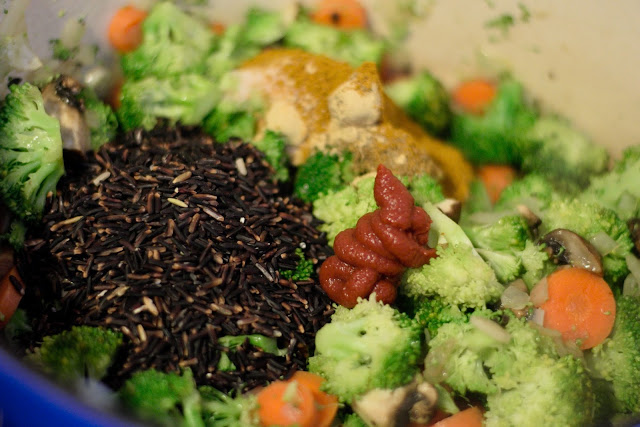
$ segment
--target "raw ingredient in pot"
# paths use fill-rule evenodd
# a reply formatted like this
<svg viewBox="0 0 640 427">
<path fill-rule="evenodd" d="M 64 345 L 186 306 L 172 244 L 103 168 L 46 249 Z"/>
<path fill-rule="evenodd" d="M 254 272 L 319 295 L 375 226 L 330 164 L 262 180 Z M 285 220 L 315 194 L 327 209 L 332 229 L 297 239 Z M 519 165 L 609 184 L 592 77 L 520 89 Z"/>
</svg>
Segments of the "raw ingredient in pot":
<svg viewBox="0 0 640 427">
<path fill-rule="evenodd" d="M 25 279 L 32 287 L 30 311 L 36 319 L 33 341 L 77 324 L 108 327 L 122 332 L 130 346 L 105 380 L 116 385 L 135 371 L 153 368 L 168 372 L 190 367 L 198 384 L 212 384 L 223 390 L 252 388 L 306 366 L 306 359 L 313 351 L 313 337 L 332 311 L 328 299 L 313 278 L 295 281 L 284 279 L 282 272 L 296 269 L 300 251 L 317 266 L 328 256 L 328 247 L 307 207 L 281 193 L 259 151 L 244 143 L 216 144 L 197 131 L 181 128 L 128 134 L 121 144 L 107 144 L 82 170 L 69 173 L 60 184 L 58 196 L 50 199 L 41 230 L 27 245 L 25 270 L 39 275 Z M 275 340 L 270 352 L 253 345 L 251 340 L 224 345 L 224 337 L 257 334 Z M 57 303 L 39 305 L 40 297 Z M 53 276 L 52 283 L 44 275 Z"/>
</svg>

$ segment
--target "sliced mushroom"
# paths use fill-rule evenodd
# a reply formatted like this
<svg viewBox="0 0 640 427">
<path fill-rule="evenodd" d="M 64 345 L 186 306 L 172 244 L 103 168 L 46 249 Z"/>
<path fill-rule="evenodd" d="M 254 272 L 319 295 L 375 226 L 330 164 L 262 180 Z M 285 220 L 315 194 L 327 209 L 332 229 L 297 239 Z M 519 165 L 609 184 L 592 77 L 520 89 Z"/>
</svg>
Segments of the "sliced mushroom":
<svg viewBox="0 0 640 427">
<path fill-rule="evenodd" d="M 434 386 L 426 382 L 415 381 L 402 387 L 394 389 L 374 389 L 362 396 L 352 405 L 355 412 L 370 426 L 383 427 L 399 427 L 407 425 L 411 422 L 424 424 L 430 420 L 434 413 L 438 397 L 438 393 Z"/>
<path fill-rule="evenodd" d="M 60 127 L 63 144 L 64 149 L 78 152 L 83 154 L 91 150 L 90 137 L 90 130 L 86 122 L 84 115 L 84 105 L 78 96 L 83 87 L 77 81 L 70 77 L 66 76 L 61 76 L 56 79 L 45 86 L 42 91 L 46 113 L 58 119 L 60 123 Z"/>
<path fill-rule="evenodd" d="M 540 239 L 540 243 L 546 244 L 546 250 L 553 261 L 557 264 L 568 264 L 572 266 L 586 269 L 599 275 L 603 275 L 603 270 L 602 257 L 593 245 L 577 234 L 567 229 L 557 229 L 548 233 Z"/>
<path fill-rule="evenodd" d="M 635 218 L 630 220 L 629 220 L 627 224 L 635 247 L 636 252 L 640 255 L 640 218 Z"/>
<path fill-rule="evenodd" d="M 447 198 L 436 205 L 441 211 L 451 219 L 457 223 L 460 220 L 462 204 L 459 200 L 451 198 Z"/>
</svg>

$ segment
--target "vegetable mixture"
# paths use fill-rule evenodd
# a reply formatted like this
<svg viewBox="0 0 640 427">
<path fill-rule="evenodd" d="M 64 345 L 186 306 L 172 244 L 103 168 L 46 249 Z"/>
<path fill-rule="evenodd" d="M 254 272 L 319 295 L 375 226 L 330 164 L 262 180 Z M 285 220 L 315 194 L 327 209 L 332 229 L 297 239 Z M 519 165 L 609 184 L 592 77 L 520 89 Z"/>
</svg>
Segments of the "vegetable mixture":
<svg viewBox="0 0 640 427">
<path fill-rule="evenodd" d="M 130 5 L 115 11 L 105 36 L 120 58 L 115 71 L 87 61 L 74 38 L 52 39 L 53 61 L 17 79 L 9 72 L 9 92 L 0 107 L 0 194 L 2 201 L 0 268 L 0 328 L 5 348 L 80 396 L 101 380 L 112 399 L 102 407 L 157 425 L 212 426 L 459 426 L 618 425 L 640 410 L 640 147 L 631 147 L 615 160 L 562 117 L 539 111 L 515 76 L 504 74 L 467 80 L 450 92 L 427 70 L 396 67 L 402 40 L 383 38 L 370 30 L 367 12 L 356 0 L 320 0 L 311 10 L 300 7 L 287 14 L 252 8 L 241 23 L 226 26 L 167 1 L 154 2 L 146 11 Z M 20 34 L 3 34 L 2 43 L 20 43 Z"/>
</svg>

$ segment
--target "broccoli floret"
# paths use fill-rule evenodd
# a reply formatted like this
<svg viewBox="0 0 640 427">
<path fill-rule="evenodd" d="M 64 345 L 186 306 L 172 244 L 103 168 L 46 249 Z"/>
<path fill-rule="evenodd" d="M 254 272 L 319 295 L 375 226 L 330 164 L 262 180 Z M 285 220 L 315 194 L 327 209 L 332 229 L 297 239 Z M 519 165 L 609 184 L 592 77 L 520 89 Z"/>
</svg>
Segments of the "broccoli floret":
<svg viewBox="0 0 640 427">
<path fill-rule="evenodd" d="M 602 173 L 606 170 L 609 158 L 605 148 L 596 145 L 583 134 L 574 129 L 566 120 L 555 116 L 549 116 L 538 119 L 521 137 L 521 150 L 522 158 L 521 169 L 525 172 L 532 172 L 540 174 L 557 183 L 557 187 L 570 192 L 583 189 L 587 185 L 592 176 Z"/>
<path fill-rule="evenodd" d="M 354 178 L 354 173 L 352 167 L 353 162 L 351 153 L 346 152 L 339 154 L 332 154 L 322 151 L 315 151 L 298 169 L 294 184 L 294 194 L 304 201 L 312 203 L 322 195 L 340 190 L 350 183 Z"/>
<path fill-rule="evenodd" d="M 263 47 L 273 44 L 284 37 L 288 24 L 280 13 L 256 8 L 252 8 L 247 13 L 245 22 L 229 26 L 216 42 L 214 51 L 206 61 L 207 75 L 216 78 L 235 68 L 244 61 L 258 54 Z"/>
<path fill-rule="evenodd" d="M 38 88 L 28 83 L 12 85 L 0 112 L 0 192 L 6 205 L 23 220 L 30 222 L 37 221 L 42 215 L 47 194 L 54 191 L 58 181 L 65 172 L 63 160 L 63 148 L 59 121 L 45 113 L 43 97 Z"/>
<path fill-rule="evenodd" d="M 299 48 L 308 52 L 326 56 L 335 60 L 346 62 L 357 68 L 365 62 L 372 62 L 380 64 L 385 48 L 384 42 L 373 37 L 371 32 L 363 30 L 352 30 L 346 31 L 333 27 L 312 22 L 309 18 L 303 14 L 287 29 L 284 39 L 284 46 L 292 48 Z"/>
<path fill-rule="evenodd" d="M 118 393 L 123 404 L 141 418 L 145 420 L 152 421 L 161 425 L 172 426 L 198 427 L 205 425 L 202 416 L 201 397 L 197 389 L 191 370 L 187 368 L 180 374 L 174 372 L 166 373 L 151 369 L 136 372 L 127 380 Z"/>
<path fill-rule="evenodd" d="M 467 322 L 470 314 L 466 308 L 462 309 L 456 305 L 446 303 L 442 298 L 425 298 L 420 301 L 419 306 L 415 309 L 414 320 L 427 330 L 430 338 L 435 337 L 439 328 L 443 325 L 453 322 Z"/>
<path fill-rule="evenodd" d="M 555 270 L 557 266 L 549 259 L 549 255 L 542 245 L 538 245 L 531 241 L 527 241 L 524 249 L 518 254 L 523 267 L 523 273 L 521 277 L 530 291 L 531 291 L 535 284 Z"/>
<path fill-rule="evenodd" d="M 203 124 L 203 128 L 206 132 L 214 137 L 217 142 L 223 143 L 228 141 L 233 138 L 237 138 L 244 141 L 249 141 L 255 133 L 256 119 L 250 112 L 242 111 L 225 111 L 217 106 L 204 120 Z"/>
<path fill-rule="evenodd" d="M 259 150 L 263 152 L 267 161 L 273 168 L 275 172 L 275 177 L 280 181 L 284 182 L 289 180 L 289 170 L 288 157 L 285 150 L 287 145 L 286 139 L 282 133 L 267 130 L 263 138 L 253 142 L 254 146 Z"/>
<path fill-rule="evenodd" d="M 550 202 L 560 197 L 549 180 L 538 174 L 531 173 L 513 182 L 503 190 L 495 204 L 495 210 L 507 210 L 516 208 L 519 205 L 525 205 L 534 213 L 539 215 L 542 210 L 547 208 Z"/>
<path fill-rule="evenodd" d="M 394 81 L 385 87 L 385 91 L 392 100 L 399 106 L 414 120 L 434 136 L 442 136 L 448 129 L 452 114 L 449 105 L 449 96 L 441 83 L 428 71 L 422 71 L 410 77 Z"/>
<path fill-rule="evenodd" d="M 373 191 L 375 177 L 370 174 L 355 178 L 349 185 L 338 191 L 331 191 L 318 197 L 313 203 L 313 214 L 325 223 L 320 225 L 320 230 L 326 232 L 328 241 L 332 246 L 336 235 L 343 230 L 355 227 L 359 218 L 368 212 L 372 212 L 377 209 Z M 444 199 L 442 188 L 436 180 L 427 175 L 417 175 L 409 178 L 405 176 L 398 177 L 412 194 L 416 204 L 423 207 L 428 204 L 437 203 Z"/>
<path fill-rule="evenodd" d="M 344 419 L 343 424 L 342 422 L 342 427 L 368 427 L 367 424 L 358 414 L 354 413 L 349 413 Z"/>
<path fill-rule="evenodd" d="M 21 221 L 17 219 L 12 219 L 7 233 L 0 235 L 0 242 L 6 242 L 17 251 L 21 250 L 24 246 L 24 243 L 27 230 L 27 226 Z"/>
<path fill-rule="evenodd" d="M 206 60 L 213 47 L 214 34 L 203 21 L 184 12 L 172 2 L 165 1 L 155 4 L 142 24 L 143 40 L 140 46 L 135 50 L 122 56 L 121 63 L 124 74 L 127 78 L 136 80 L 152 76 L 159 78 L 176 77 L 186 74 L 204 74 L 206 70 Z"/>
<path fill-rule="evenodd" d="M 470 113 L 454 113 L 451 128 L 451 139 L 454 144 L 459 147 L 470 161 L 478 164 L 491 163 L 518 165 L 521 161 L 520 150 L 518 146 L 518 136 L 532 125 L 536 118 L 536 113 L 529 107 L 525 103 L 521 84 L 510 78 L 505 78 L 498 86 L 496 95 L 484 114 L 480 116 Z"/>
<path fill-rule="evenodd" d="M 633 242 L 628 228 L 625 222 L 618 218 L 615 212 L 596 203 L 586 202 L 577 199 L 557 200 L 552 202 L 547 209 L 542 212 L 542 222 L 540 230 L 542 234 L 560 228 L 564 228 L 574 232 L 588 241 L 600 233 L 605 233 L 617 244 L 607 253 L 603 253 L 604 276 L 609 283 L 615 285 L 621 283 L 628 273 L 625 257 L 633 249 Z"/>
<path fill-rule="evenodd" d="M 149 130 L 156 125 L 158 118 L 166 119 L 172 123 L 180 122 L 186 125 L 200 124 L 204 118 L 215 106 L 219 98 L 219 91 L 217 85 L 206 77 L 194 74 L 187 74 L 180 76 L 161 79 L 150 77 L 139 80 L 127 80 L 122 87 L 120 97 L 121 104 L 116 113 L 120 124 L 125 132 L 140 127 Z"/>
<path fill-rule="evenodd" d="M 498 281 L 492 268 L 481 258 L 460 226 L 441 212 L 435 205 L 427 203 L 423 206 L 432 220 L 432 229 L 439 237 L 436 248 L 438 256 L 420 268 L 407 270 L 403 277 L 399 291 L 413 298 L 440 296 L 446 303 L 472 307 L 484 307 L 487 303 L 497 300 L 502 293 L 503 287 Z"/>
<path fill-rule="evenodd" d="M 630 413 L 640 412 L 640 297 L 622 296 L 617 298 L 616 317 L 612 333 L 603 343 L 593 348 L 589 358 L 589 365 L 595 376 L 611 382 L 613 391 L 617 402 L 615 412 Z"/>
<path fill-rule="evenodd" d="M 493 208 L 493 204 L 490 198 L 486 187 L 480 179 L 474 179 L 469 186 L 469 194 L 462 206 L 460 221 L 464 221 L 469 216 L 477 212 L 490 212 Z"/>
<path fill-rule="evenodd" d="M 463 395 L 473 392 L 486 396 L 485 421 L 487 425 L 521 425 L 528 426 L 543 425 L 571 425 L 576 426 L 589 425 L 593 418 L 595 402 L 591 381 L 582 361 L 570 355 L 560 356 L 551 337 L 544 335 L 525 320 L 511 317 L 503 334 L 491 335 L 472 321 L 468 323 L 448 323 L 440 328 L 438 334 L 429 344 L 429 351 L 425 363 L 425 371 L 433 381 L 445 383 L 457 393 Z"/>
<path fill-rule="evenodd" d="M 235 349 L 247 341 L 253 346 L 262 350 L 265 352 L 280 356 L 286 355 L 287 349 L 280 349 L 277 345 L 277 339 L 258 334 L 253 334 L 251 335 L 225 336 L 218 338 L 218 344 L 231 349 Z"/>
<path fill-rule="evenodd" d="M 330 321 L 317 332 L 315 343 L 316 347 L 315 353 L 309 360 L 309 370 L 324 377 L 326 381 L 323 386 L 328 393 L 335 394 L 342 402 L 349 402 L 373 388 L 393 388 L 410 382 L 417 372 L 422 357 L 424 334 L 421 327 L 407 316 L 390 306 L 376 301 L 374 294 L 368 299 L 360 300 L 352 310 L 338 305 Z"/>
<path fill-rule="evenodd" d="M 357 178 L 346 187 L 336 192 L 330 192 L 317 198 L 313 203 L 313 215 L 324 222 L 319 227 L 320 230 L 327 233 L 328 243 L 332 246 L 335 238 L 338 233 L 346 229 L 355 227 L 359 218 L 369 212 L 375 211 L 377 207 L 373 194 L 373 190 L 375 178 L 371 176 L 361 178 Z"/>
<path fill-rule="evenodd" d="M 499 215 L 499 219 L 481 223 L 471 221 L 474 217 L 469 218 L 467 222 L 461 226 L 476 248 L 481 257 L 492 267 L 501 283 L 511 282 L 522 274 L 523 267 L 518 253 L 525 249 L 526 243 L 532 239 L 531 231 L 526 221 L 521 215 L 515 214 Z"/>
<path fill-rule="evenodd" d="M 83 88 L 78 97 L 82 102 L 84 106 L 84 117 L 90 131 L 91 149 L 96 152 L 101 146 L 115 138 L 118 126 L 118 121 L 114 112 L 111 107 L 101 101 L 97 96 L 94 91 L 88 88 Z"/>
<path fill-rule="evenodd" d="M 474 250 L 470 245 L 451 244 L 437 247 L 437 257 L 418 269 L 409 269 L 403 277 L 400 292 L 405 293 L 413 298 L 438 296 L 448 303 L 470 307 L 483 307 L 488 303 L 495 301 L 499 298 L 503 290 L 503 286 L 499 283 L 493 270 Z"/>
<path fill-rule="evenodd" d="M 84 326 L 75 326 L 68 330 L 55 335 L 44 337 L 42 345 L 27 355 L 27 359 L 47 373 L 52 375 L 62 381 L 69 382 L 87 376 L 94 379 L 100 379 L 105 376 L 117 353 L 123 341 L 122 333 L 99 327 Z"/>
<path fill-rule="evenodd" d="M 627 221 L 633 218 L 640 217 L 640 188 L 636 183 L 640 181 L 640 146 L 635 146 L 626 149 L 622 154 L 621 159 L 617 161 L 611 171 L 603 175 L 593 177 L 588 188 L 579 197 L 584 200 L 598 203 L 614 211 L 623 221 Z"/>
<path fill-rule="evenodd" d="M 314 272 L 314 268 L 313 261 L 306 259 L 303 252 L 301 248 L 296 248 L 295 253 L 298 257 L 296 268 L 292 270 L 284 270 L 280 272 L 281 277 L 286 279 L 295 281 L 306 280 L 310 279 Z"/>
<path fill-rule="evenodd" d="M 201 386 L 198 390 L 202 399 L 202 413 L 205 425 L 217 427 L 256 427 L 260 426 L 260 422 L 257 411 L 258 407 L 257 398 L 255 394 L 240 395 L 234 396 L 226 394 L 210 386 Z"/>
</svg>

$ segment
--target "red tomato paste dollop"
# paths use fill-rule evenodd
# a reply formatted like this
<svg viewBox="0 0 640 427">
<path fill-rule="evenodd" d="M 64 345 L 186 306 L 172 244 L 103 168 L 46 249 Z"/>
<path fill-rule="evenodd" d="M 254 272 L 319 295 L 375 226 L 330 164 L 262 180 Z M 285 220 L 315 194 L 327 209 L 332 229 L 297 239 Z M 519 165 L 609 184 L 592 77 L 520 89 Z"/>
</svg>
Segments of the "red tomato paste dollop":
<svg viewBox="0 0 640 427">
<path fill-rule="evenodd" d="M 414 198 L 398 178 L 384 165 L 379 165 L 374 186 L 374 196 L 378 209 L 361 217 L 358 221 L 356 227 L 342 231 L 336 237 L 334 243 L 334 255 L 328 258 L 321 267 L 319 277 L 321 286 L 331 299 L 340 305 L 350 308 L 356 305 L 358 298 L 366 298 L 375 291 L 377 300 L 389 304 L 393 302 L 397 295 L 397 287 L 406 268 L 417 268 L 429 262 L 436 254 L 435 250 L 426 246 L 431 223 L 431 219 L 422 208 L 415 206 Z"/>
</svg>

